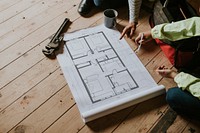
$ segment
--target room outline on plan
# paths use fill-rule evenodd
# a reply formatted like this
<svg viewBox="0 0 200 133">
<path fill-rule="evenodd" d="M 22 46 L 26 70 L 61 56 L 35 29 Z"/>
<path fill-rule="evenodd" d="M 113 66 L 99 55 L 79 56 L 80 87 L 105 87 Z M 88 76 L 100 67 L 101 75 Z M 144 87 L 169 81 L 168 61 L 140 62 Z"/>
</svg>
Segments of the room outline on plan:
<svg viewBox="0 0 200 133">
<path fill-rule="evenodd" d="M 65 46 L 76 69 L 86 90 L 89 97 L 92 103 L 96 103 L 103 100 L 128 92 L 139 87 L 134 78 L 124 64 L 120 57 L 112 46 L 110 42 L 103 32 L 99 30 L 99 32 L 94 33 L 67 40 L 66 40 Z"/>
</svg>

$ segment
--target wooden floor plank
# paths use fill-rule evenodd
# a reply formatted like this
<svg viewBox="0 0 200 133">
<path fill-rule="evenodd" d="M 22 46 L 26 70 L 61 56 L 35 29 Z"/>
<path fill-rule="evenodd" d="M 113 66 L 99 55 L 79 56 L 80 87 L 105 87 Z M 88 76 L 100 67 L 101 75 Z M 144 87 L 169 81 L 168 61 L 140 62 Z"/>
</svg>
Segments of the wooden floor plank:
<svg viewBox="0 0 200 133">
<path fill-rule="evenodd" d="M 174 125 L 171 125 L 169 129 L 168 128 L 167 132 L 171 133 L 175 131 L 177 132 L 186 133 L 196 133 L 200 132 L 200 126 L 199 128 L 200 123 L 199 121 L 193 120 L 190 119 L 184 116 L 182 116 L 178 115 L 176 119 L 173 124 Z"/>
<path fill-rule="evenodd" d="M 168 129 L 174 122 L 177 116 L 177 113 L 173 111 L 173 110 L 169 108 L 168 110 L 167 108 L 165 113 L 156 125 L 152 128 L 151 127 L 151 131 L 152 133 L 157 132 L 164 132 L 168 131 Z"/>
<path fill-rule="evenodd" d="M 132 110 L 136 107 L 135 106 L 113 113 L 107 116 L 105 116 L 90 122 L 86 124 L 84 124 L 82 120 L 79 112 L 76 105 L 74 105 L 71 109 L 71 110 L 65 113 L 62 118 L 58 119 L 52 126 L 48 128 L 45 132 L 53 132 L 57 131 L 61 133 L 70 132 L 78 132 L 82 133 L 95 132 L 112 132 L 123 120 L 130 112 Z M 73 126 L 68 124 L 70 121 L 73 122 Z M 74 111 L 71 111 L 72 110 Z"/>
<path fill-rule="evenodd" d="M 1 52 L 12 45 L 19 42 L 19 40 L 22 40 L 28 35 L 42 27 L 46 24 L 47 24 L 54 19 L 60 15 L 64 13 L 68 10 L 70 10 L 73 6 L 73 4 L 76 4 L 77 0 L 71 2 L 65 1 L 65 3 L 58 2 L 60 3 L 56 4 L 54 0 L 51 2 L 53 2 L 55 6 L 53 6 L 50 8 L 48 8 L 48 4 L 44 7 L 46 7 L 46 10 L 41 10 L 42 12 L 40 13 L 40 9 L 43 9 L 43 5 L 45 4 L 39 3 L 40 7 L 41 6 L 38 10 L 39 10 L 37 16 L 33 15 L 33 19 L 32 17 L 29 19 L 23 19 L 24 15 L 17 15 L 16 18 L 21 20 L 19 25 L 17 28 L 16 26 L 14 30 L 13 31 L 12 25 L 15 25 L 15 23 L 14 23 L 16 20 L 9 23 L 8 24 L 5 22 L 8 26 L 9 24 L 11 25 L 7 27 L 9 28 L 7 29 L 6 30 L 4 25 L 4 29 L 9 33 L 7 33 L 2 36 L 1 37 L 0 43 L 2 43 L 1 47 L 0 45 Z M 25 16 L 28 18 L 29 13 L 27 11 L 27 14 Z M 37 6 L 34 8 L 38 8 Z M 76 16 L 78 17 L 78 13 Z M 25 23 L 22 22 L 21 21 L 24 21 Z M 12 18 L 15 19 L 15 18 L 16 17 Z M 9 36 L 9 38 L 6 37 Z"/>
<path fill-rule="evenodd" d="M 92 121 L 88 123 L 81 129 L 80 133 L 97 132 L 105 132 L 105 133 L 109 132 L 113 132 L 123 121 L 128 116 L 132 110 L 134 110 L 137 106 L 138 105 L 133 105 L 135 106 L 132 106 L 122 110 L 116 112 L 100 118 L 96 120 Z"/>
<path fill-rule="evenodd" d="M 6 78 L 2 78 L 2 80 L 0 82 L 0 88 L 1 88 L 17 77 L 19 75 L 31 67 L 34 63 L 35 62 L 37 63 L 40 59 L 44 57 L 44 56 L 42 53 L 42 49 L 43 49 L 45 45 L 47 45 L 50 40 L 51 39 L 49 39 L 45 41 L 43 40 L 46 39 L 54 33 L 55 33 L 57 29 L 64 19 L 62 18 L 66 16 L 66 14 L 64 14 L 53 20 L 45 26 L 32 33 L 32 34 L 28 36 L 24 39 L 15 44 L 14 46 L 1 53 L 0 53 L 2 61 L 3 62 L 0 62 L 1 69 L 4 68 L 4 69 L 0 71 L 0 77 L 8 77 Z M 27 56 L 27 52 L 37 46 L 39 46 L 38 49 L 34 52 L 33 53 L 34 56 L 30 55 L 29 55 L 31 59 L 30 60 Z M 22 60 L 18 62 L 18 58 L 24 58 L 28 60 L 24 61 L 22 61 L 24 59 L 20 59 Z M 12 68 L 18 68 L 18 71 L 16 71 Z M 40 58 L 36 57 L 36 56 L 40 56 Z M 36 59 L 34 61 L 33 57 L 34 58 Z M 23 62 L 24 62 L 24 64 L 20 63 Z M 22 68 L 20 67 L 22 64 Z M 42 44 L 39 43 L 43 42 L 42 43 Z M 9 66 L 6 65 L 10 64 L 9 65 Z M 32 40 L 31 42 L 29 41 Z"/>
<path fill-rule="evenodd" d="M 57 69 L 59 68 L 58 63 L 57 61 L 51 61 L 51 62 L 47 59 L 43 59 L 40 61 L 32 67 L 31 68 L 30 70 L 26 71 L 23 73 L 16 79 L 0 90 L 1 96 L 1 100 L 5 102 L 0 102 L 0 111 L 2 111 L 13 103 L 19 98 L 21 97 L 32 88 L 42 81 Z"/>
<path fill-rule="evenodd" d="M 0 18 L 0 24 L 7 26 L 6 29 L 9 27 L 12 27 L 13 29 L 18 26 L 19 21 L 22 21 L 21 16 L 26 17 L 26 14 L 21 13 L 24 12 L 27 10 L 30 10 L 29 12 L 26 12 L 30 14 L 29 16 L 31 17 L 32 14 L 34 14 L 34 12 L 29 9 L 33 9 L 31 7 L 40 2 L 39 0 L 38 1 L 26 0 L 22 0 L 11 7 L 3 11 L 1 11 Z M 37 14 L 37 9 L 33 8 L 35 11 L 35 14 Z M 1 30 L 0 35 L 0 36 L 4 34 L 3 33 Z M 14 21 L 16 25 L 11 25 Z M 15 17 L 18 15 L 20 17 Z M 34 7 L 38 7 L 37 5 Z M 14 18 L 16 19 L 11 19 Z M 16 10 L 13 10 L 14 9 Z M 5 24 L 6 23 L 8 24 Z"/>
<path fill-rule="evenodd" d="M 81 29 L 98 25 L 103 23 L 103 11 L 96 8 L 86 17 L 82 17 L 78 14 L 77 10 L 80 0 L 18 0 L 1 0 L 0 3 L 0 31 L 0 115 L 0 133 L 9 131 L 15 133 L 22 132 L 26 132 L 30 133 L 35 132 L 70 133 L 79 132 L 83 133 L 102 132 L 151 132 L 164 119 L 167 121 L 166 117 L 169 107 L 165 100 L 165 94 L 148 100 L 138 104 L 98 119 L 85 124 L 82 120 L 79 112 L 66 81 L 59 67 L 57 60 L 50 60 L 43 55 L 42 50 L 50 40 L 52 36 L 67 16 L 72 22 L 67 32 L 72 32 Z M 172 66 L 158 46 L 153 41 L 146 45 L 142 46 L 141 50 L 137 54 L 139 58 L 144 65 L 158 84 L 163 84 L 167 89 L 176 85 L 172 79 L 163 78 L 155 73 L 155 69 L 162 64 L 172 68 Z M 170 127 L 167 127 L 167 132 L 199 132 L 199 123 L 182 117 L 178 115 Z M 133 38 L 129 40 L 126 36 L 125 38 L 134 51 L 138 46 L 134 40 L 138 33 L 151 29 L 148 22 L 150 13 L 142 8 L 140 15 L 138 26 Z M 128 7 L 124 7 L 117 10 L 119 14 L 117 21 L 117 29 L 121 32 L 128 23 Z M 199 0 L 188 0 L 197 8 L 199 7 L 195 3 Z"/>
<path fill-rule="evenodd" d="M 175 131 L 178 133 L 182 133 L 183 132 L 185 128 L 188 124 L 189 121 L 178 115 L 176 119 L 173 124 L 174 125 L 172 125 L 168 128 L 167 132 L 171 133 Z"/>
<path fill-rule="evenodd" d="M 157 71 L 155 71 L 158 67 L 163 65 L 169 68 L 173 67 L 172 66 L 166 57 L 163 52 L 159 52 L 149 63 L 146 67 L 149 72 L 156 82 L 158 83 L 162 77 L 155 72 Z"/>
<path fill-rule="evenodd" d="M 163 111 L 166 107 L 166 103 L 164 99 L 163 101 L 163 96 L 159 96 L 159 97 L 154 98 L 150 100 L 148 100 L 139 104 L 131 113 L 127 118 L 127 119 L 124 120 L 122 124 L 120 124 L 118 128 L 114 131 L 115 133 L 128 132 L 147 132 L 152 126 L 157 119 L 161 116 Z M 149 106 L 150 105 L 152 106 Z"/>
<path fill-rule="evenodd" d="M 0 77 L 1 79 L 0 84 L 0 88 L 2 88 L 11 82 L 23 73 L 29 69 L 43 58 L 44 58 L 43 54 L 42 54 L 41 50 L 43 47 L 41 46 L 45 46 L 45 44 L 49 41 L 47 40 L 42 44 L 44 45 L 38 45 L 38 47 L 34 47 L 36 48 L 32 49 L 37 51 L 30 51 L 29 53 L 29 51 L 22 56 L 18 59 L 13 62 L 0 71 Z M 17 68 L 17 72 L 16 70 Z M 4 77 L 6 78 L 3 78 Z"/>
<path fill-rule="evenodd" d="M 80 116 L 77 106 L 73 106 L 73 108 L 72 108 L 64 114 L 63 115 L 62 117 L 51 126 L 47 129 L 44 131 L 47 133 L 51 132 L 52 133 L 58 132 L 59 133 L 64 133 L 68 132 L 69 133 L 73 133 L 77 132 L 82 129 L 84 125 L 85 125 Z"/>
<path fill-rule="evenodd" d="M 199 133 L 200 131 L 200 121 L 191 120 L 183 132 L 184 133 L 189 133 L 187 132 L 195 133 Z"/>
<path fill-rule="evenodd" d="M 23 0 L 1 0 L 0 3 L 0 12 L 2 12 L 2 11 L 12 7 L 14 5 Z"/>
<path fill-rule="evenodd" d="M 49 99 L 50 97 L 59 91 L 62 87 L 66 85 L 66 83 L 65 79 L 61 76 L 60 77 L 61 72 L 59 69 L 52 75 L 51 75 L 48 77 L 42 82 L 23 95 L 23 97 L 21 97 L 11 105 L 0 113 L 0 118 L 4 121 L 0 121 L 0 132 L 4 132 L 3 133 L 8 131 L 11 129 L 21 121 L 23 120 L 32 113 L 36 109 Z"/>
<path fill-rule="evenodd" d="M 21 122 L 14 126 L 11 132 L 15 132 L 19 127 L 24 126 L 25 128 L 26 129 L 22 132 L 34 133 L 38 133 L 42 132 L 56 122 L 58 118 L 62 116 L 66 111 L 70 109 L 70 107 L 74 105 L 75 104 L 75 100 L 74 102 L 73 97 L 68 87 L 66 86 L 65 86 L 54 95 L 49 99 L 41 106 L 37 109 L 25 119 Z M 41 124 L 42 123 L 44 124 Z"/>
</svg>

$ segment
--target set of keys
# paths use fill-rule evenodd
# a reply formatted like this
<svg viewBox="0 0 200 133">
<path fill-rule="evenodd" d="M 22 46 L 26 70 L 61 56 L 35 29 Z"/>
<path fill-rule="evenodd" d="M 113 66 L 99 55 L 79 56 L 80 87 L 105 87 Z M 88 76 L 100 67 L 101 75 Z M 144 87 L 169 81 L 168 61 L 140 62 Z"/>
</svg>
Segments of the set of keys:
<svg viewBox="0 0 200 133">
<path fill-rule="evenodd" d="M 56 58 L 56 56 L 55 51 L 59 49 L 60 44 L 63 40 L 64 36 L 63 37 L 64 29 L 65 29 L 67 24 L 70 22 L 68 18 L 65 18 L 64 22 L 62 24 L 59 28 L 57 32 L 55 34 L 51 40 L 45 47 L 45 49 L 42 49 L 43 54 L 49 58 L 52 59 Z"/>
</svg>

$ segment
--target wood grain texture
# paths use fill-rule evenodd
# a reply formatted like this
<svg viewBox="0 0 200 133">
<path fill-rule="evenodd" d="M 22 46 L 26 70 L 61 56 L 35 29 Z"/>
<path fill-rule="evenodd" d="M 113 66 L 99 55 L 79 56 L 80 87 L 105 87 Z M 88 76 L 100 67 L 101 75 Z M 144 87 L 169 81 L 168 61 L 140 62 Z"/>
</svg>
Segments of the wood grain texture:
<svg viewBox="0 0 200 133">
<path fill-rule="evenodd" d="M 77 10 L 80 0 L 1 0 L 0 3 L 0 87 L 0 133 L 4 133 L 8 132 L 15 133 L 41 133 L 39 132 L 53 133 L 57 132 L 62 133 L 73 133 L 77 132 L 84 133 L 91 133 L 96 132 L 109 133 L 114 132 L 133 133 L 138 132 L 143 133 L 160 130 L 156 128 L 163 120 L 167 121 L 169 108 L 165 100 L 165 95 L 159 96 L 122 110 L 90 122 L 86 124 L 82 121 L 79 112 L 68 85 L 64 77 L 57 60 L 50 60 L 43 55 L 42 50 L 50 40 L 66 17 L 70 19 L 71 23 L 67 32 L 72 32 L 81 29 L 98 25 L 103 23 L 103 13 L 101 9 L 94 8 L 88 17 L 82 17 L 78 14 Z M 137 55 L 157 83 L 162 84 L 169 88 L 176 85 L 172 80 L 162 78 L 155 73 L 155 69 L 162 64 L 172 68 L 172 66 L 158 46 L 153 40 L 147 45 L 143 46 Z M 184 117 L 177 115 L 176 119 L 164 130 L 168 132 L 200 132 L 199 123 Z M 133 39 L 125 38 L 133 50 L 137 49 L 137 44 L 135 44 L 134 39 L 139 32 L 150 30 L 149 21 L 150 12 L 146 10 L 142 9 L 141 10 L 138 26 Z M 128 25 L 128 6 L 117 9 L 119 15 L 117 21 L 118 23 L 117 28 L 121 33 L 124 26 Z M 195 0 L 189 0 L 197 9 L 200 4 Z"/>
</svg>

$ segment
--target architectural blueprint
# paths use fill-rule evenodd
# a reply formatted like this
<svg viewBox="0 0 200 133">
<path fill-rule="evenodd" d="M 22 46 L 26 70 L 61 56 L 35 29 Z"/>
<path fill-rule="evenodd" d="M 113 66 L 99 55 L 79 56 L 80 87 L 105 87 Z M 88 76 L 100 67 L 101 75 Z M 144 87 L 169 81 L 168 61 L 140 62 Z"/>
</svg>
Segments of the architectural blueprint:
<svg viewBox="0 0 200 133">
<path fill-rule="evenodd" d="M 81 115 L 84 121 L 87 122 L 108 114 L 127 107 L 140 102 L 156 96 L 162 94 L 164 91 L 164 86 L 158 86 L 152 78 L 151 76 L 127 43 L 124 39 L 119 40 L 120 34 L 116 29 L 110 29 L 106 28 L 102 25 L 86 29 L 85 29 L 71 33 L 66 33 L 64 37 L 65 42 L 63 54 L 58 55 L 57 58 L 61 67 L 67 82 L 74 97 L 78 107 Z"/>
</svg>

